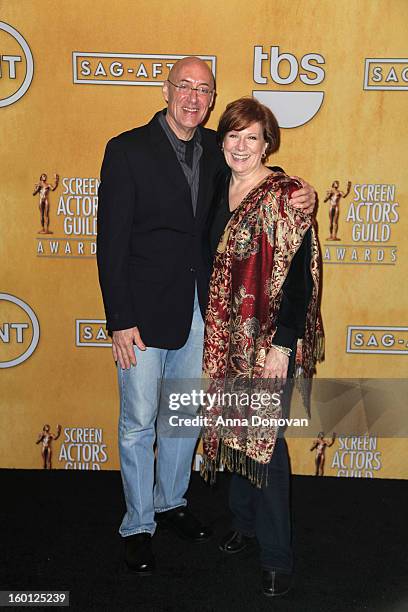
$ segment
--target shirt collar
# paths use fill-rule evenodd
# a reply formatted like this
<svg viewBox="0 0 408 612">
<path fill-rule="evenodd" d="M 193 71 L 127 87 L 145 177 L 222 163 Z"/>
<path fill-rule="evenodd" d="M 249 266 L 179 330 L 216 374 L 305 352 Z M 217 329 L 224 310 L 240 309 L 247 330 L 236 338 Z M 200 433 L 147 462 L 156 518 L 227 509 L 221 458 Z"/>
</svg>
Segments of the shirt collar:
<svg viewBox="0 0 408 612">
<path fill-rule="evenodd" d="M 171 128 L 169 124 L 166 119 L 167 109 L 163 109 L 158 118 L 161 126 L 171 141 L 171 142 L 180 147 L 185 148 L 187 141 L 180 139 Z M 194 142 L 194 146 L 197 143 L 201 143 L 201 136 L 200 127 L 198 126 L 191 140 Z"/>
</svg>

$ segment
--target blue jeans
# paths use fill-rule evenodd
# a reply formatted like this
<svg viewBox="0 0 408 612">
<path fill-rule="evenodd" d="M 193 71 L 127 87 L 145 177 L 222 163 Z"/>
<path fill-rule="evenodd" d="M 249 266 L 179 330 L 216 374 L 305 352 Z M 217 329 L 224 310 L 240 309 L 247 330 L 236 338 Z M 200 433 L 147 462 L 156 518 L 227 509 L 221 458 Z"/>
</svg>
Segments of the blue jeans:
<svg viewBox="0 0 408 612">
<path fill-rule="evenodd" d="M 119 447 L 122 480 L 126 504 L 126 512 L 119 530 L 123 537 L 145 532 L 153 535 L 156 525 L 154 518 L 155 513 L 186 505 L 185 493 L 188 487 L 190 478 L 193 452 L 196 444 L 197 436 L 181 437 L 173 437 L 161 435 L 160 428 L 155 429 L 160 400 L 166 402 L 166 398 L 160 397 L 160 382 L 164 379 L 197 379 L 201 378 L 204 328 L 196 291 L 191 329 L 186 343 L 182 348 L 175 350 L 160 349 L 149 346 L 144 352 L 135 347 L 137 365 L 129 370 L 123 370 L 118 366 L 118 377 L 120 396 Z M 156 475 L 154 474 L 155 462 L 153 445 L 157 440 Z"/>
</svg>

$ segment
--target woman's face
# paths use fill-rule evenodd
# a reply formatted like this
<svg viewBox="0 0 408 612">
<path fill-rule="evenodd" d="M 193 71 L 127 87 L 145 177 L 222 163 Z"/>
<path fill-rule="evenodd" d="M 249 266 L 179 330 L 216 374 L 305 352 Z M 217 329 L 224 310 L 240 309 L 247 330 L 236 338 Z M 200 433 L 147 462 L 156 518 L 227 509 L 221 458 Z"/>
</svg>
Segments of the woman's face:
<svg viewBox="0 0 408 612">
<path fill-rule="evenodd" d="M 267 143 L 264 139 L 262 126 L 260 122 L 256 122 L 251 124 L 246 128 L 239 131 L 234 130 L 226 133 L 223 143 L 223 149 L 226 162 L 234 173 L 242 175 L 249 175 L 258 170 L 262 164 L 262 157 L 267 147 Z"/>
</svg>

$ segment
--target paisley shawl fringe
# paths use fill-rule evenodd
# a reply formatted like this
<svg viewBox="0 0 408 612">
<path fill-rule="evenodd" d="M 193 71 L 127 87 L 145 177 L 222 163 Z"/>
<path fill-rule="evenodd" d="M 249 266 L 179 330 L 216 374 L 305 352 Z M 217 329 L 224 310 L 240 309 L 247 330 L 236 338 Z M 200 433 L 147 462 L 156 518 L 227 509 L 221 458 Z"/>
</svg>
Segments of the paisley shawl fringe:
<svg viewBox="0 0 408 612">
<path fill-rule="evenodd" d="M 318 331 L 316 334 L 313 354 L 314 362 L 317 363 L 323 362 L 325 358 L 325 337 L 322 331 Z"/>
<path fill-rule="evenodd" d="M 309 365 L 301 363 L 296 363 L 294 379 L 296 387 L 301 396 L 304 407 L 308 418 L 311 418 L 311 397 L 312 377 L 315 372 L 315 364 L 324 361 L 325 355 L 325 340 L 324 333 L 319 330 L 315 333 L 312 356 L 312 361 Z"/>
<path fill-rule="evenodd" d="M 216 460 L 209 459 L 208 456 L 203 456 L 200 468 L 200 473 L 204 480 L 211 485 L 215 484 L 217 470 L 221 465 L 228 469 L 228 471 L 237 473 L 245 477 L 254 485 L 259 488 L 267 485 L 268 464 L 262 464 L 246 455 L 245 451 L 236 449 L 229 446 L 221 439 L 220 442 Z"/>
</svg>

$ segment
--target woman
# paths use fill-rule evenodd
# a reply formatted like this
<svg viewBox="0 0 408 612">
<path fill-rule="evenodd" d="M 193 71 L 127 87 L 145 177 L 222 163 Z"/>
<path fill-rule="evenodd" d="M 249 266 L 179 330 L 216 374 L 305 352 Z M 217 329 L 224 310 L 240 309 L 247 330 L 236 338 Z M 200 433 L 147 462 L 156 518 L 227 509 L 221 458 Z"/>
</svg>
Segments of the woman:
<svg viewBox="0 0 408 612">
<path fill-rule="evenodd" d="M 228 105 L 219 122 L 217 137 L 231 172 L 221 190 L 220 201 L 213 220 L 211 242 L 216 244 L 226 222 L 226 227 L 216 250 L 205 324 L 204 375 L 210 379 L 212 391 L 240 391 L 239 399 L 250 389 L 252 400 L 254 391 L 265 386 L 265 379 L 272 381 L 275 390 L 281 390 L 287 377 L 293 375 L 296 365 L 306 378 L 312 375 L 316 361 L 322 352 L 322 335 L 318 329 L 319 251 L 311 216 L 290 208 L 288 204 L 292 192 L 299 186 L 279 169 L 267 168 L 264 163 L 267 157 L 278 150 L 280 142 L 279 126 L 271 111 L 254 99 L 242 98 Z M 241 552 L 248 544 L 248 538 L 256 537 L 260 545 L 264 595 L 281 595 L 289 589 L 293 562 L 292 558 L 289 495 L 289 462 L 286 444 L 276 427 L 252 425 L 253 404 L 242 408 L 238 399 L 232 407 L 221 400 L 205 407 L 206 425 L 203 434 L 204 459 L 202 465 L 202 474 L 214 478 L 217 465 L 221 462 L 234 473 L 231 483 L 230 507 L 234 516 L 232 530 L 221 542 L 220 549 L 229 554 Z M 269 393 L 270 401 L 255 413 L 262 417 L 280 417 L 283 409 L 271 399 L 279 396 Z M 223 427 L 219 416 L 233 417 Z"/>
</svg>

